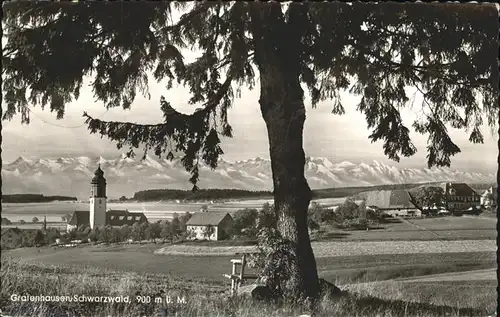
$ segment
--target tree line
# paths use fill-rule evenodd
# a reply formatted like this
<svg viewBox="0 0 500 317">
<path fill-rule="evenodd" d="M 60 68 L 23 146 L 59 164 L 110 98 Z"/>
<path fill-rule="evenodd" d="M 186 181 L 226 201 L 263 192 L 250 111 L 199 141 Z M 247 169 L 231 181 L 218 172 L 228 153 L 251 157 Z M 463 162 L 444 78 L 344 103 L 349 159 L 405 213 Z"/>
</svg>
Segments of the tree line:
<svg viewBox="0 0 500 317">
<path fill-rule="evenodd" d="M 91 242 L 118 243 L 130 240 L 137 241 L 156 241 L 160 239 L 164 242 L 172 242 L 181 239 L 187 238 L 186 222 L 191 218 L 191 214 L 187 212 L 182 215 L 175 214 L 171 220 L 162 220 L 152 223 L 147 222 L 141 223 L 134 223 L 132 226 L 126 225 L 119 227 L 106 226 L 92 229 L 87 226 L 80 226 L 68 233 L 69 240 L 87 240 Z"/>
<path fill-rule="evenodd" d="M 14 194 L 10 195 L 2 195 L 2 203 L 39 203 L 43 202 L 64 201 L 77 201 L 77 197 L 61 196 L 45 196 L 41 194 Z"/>
<path fill-rule="evenodd" d="M 147 190 L 136 192 L 133 197 L 133 200 L 143 201 L 160 200 L 207 200 L 228 199 L 251 198 L 272 198 L 272 192 L 268 191 L 256 191 L 233 189 L 200 189 L 194 192 L 190 190 L 160 189 L 155 189 L 153 190 Z"/>
<path fill-rule="evenodd" d="M 199 200 L 236 199 L 249 198 L 273 198 L 273 191 L 256 191 L 233 189 L 199 189 L 194 192 L 190 190 L 160 189 L 137 191 L 131 199 L 140 201 L 161 200 L 190 200 L 194 201 Z M 429 182 L 431 183 L 407 184 L 391 184 L 368 186 L 342 187 L 315 189 L 311 191 L 313 199 L 350 197 L 364 191 L 371 190 L 387 190 L 410 189 L 420 185 L 429 185 L 438 183 L 436 182 Z M 122 201 L 128 200 L 124 195 L 117 200 Z"/>
</svg>

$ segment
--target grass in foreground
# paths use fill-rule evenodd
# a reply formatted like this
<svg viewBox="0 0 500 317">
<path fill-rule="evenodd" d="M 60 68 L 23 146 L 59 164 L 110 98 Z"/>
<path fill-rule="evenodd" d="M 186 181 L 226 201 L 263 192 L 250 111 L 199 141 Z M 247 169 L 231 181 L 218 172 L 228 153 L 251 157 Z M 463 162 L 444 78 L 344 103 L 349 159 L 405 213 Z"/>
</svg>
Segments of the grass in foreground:
<svg viewBox="0 0 500 317">
<path fill-rule="evenodd" d="M 256 304 L 246 300 L 229 299 L 227 292 L 228 286 L 224 284 L 211 283 L 185 279 L 176 279 L 162 275 L 143 275 L 91 268 L 76 269 L 62 266 L 29 265 L 23 262 L 2 260 L 1 277 L 0 307 L 4 313 L 16 316 L 121 316 L 125 317 L 140 316 L 155 316 L 162 304 L 140 304 L 134 299 L 137 293 L 152 296 L 162 290 L 170 297 L 185 297 L 187 304 L 173 304 L 168 306 L 169 316 L 230 316 L 247 317 L 274 316 L 279 317 L 297 316 L 305 312 L 291 304 L 276 304 L 262 303 Z M 322 298 L 317 316 L 384 316 L 388 317 L 399 316 L 485 316 L 492 313 L 487 308 L 474 305 L 461 310 L 445 301 L 438 305 L 406 301 L 400 290 L 394 286 L 392 298 L 375 298 L 374 288 L 360 286 L 360 289 L 351 289 L 350 295 L 342 299 Z M 11 294 L 27 294 L 35 295 L 55 295 L 130 296 L 130 303 L 112 303 L 28 302 L 11 302 Z M 385 289 L 386 295 L 391 287 Z"/>
</svg>

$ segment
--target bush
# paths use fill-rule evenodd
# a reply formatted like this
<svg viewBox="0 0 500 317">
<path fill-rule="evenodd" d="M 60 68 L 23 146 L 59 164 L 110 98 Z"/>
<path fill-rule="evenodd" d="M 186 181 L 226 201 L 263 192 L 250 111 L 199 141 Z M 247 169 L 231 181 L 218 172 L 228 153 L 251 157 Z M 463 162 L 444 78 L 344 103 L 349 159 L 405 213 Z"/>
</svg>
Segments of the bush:
<svg viewBox="0 0 500 317">
<path fill-rule="evenodd" d="M 321 205 L 316 202 L 312 202 L 310 207 L 308 210 L 308 218 L 313 222 L 319 224 L 331 221 L 335 218 L 335 215 L 332 211 L 322 207 Z"/>
<path fill-rule="evenodd" d="M 335 213 L 336 218 L 335 216 L 337 222 L 342 222 L 346 220 L 353 219 L 366 216 L 365 215 L 365 210 L 367 209 L 361 208 L 351 199 L 349 197 L 342 205 L 338 207 Z"/>
<path fill-rule="evenodd" d="M 89 231 L 88 239 L 92 242 L 96 242 L 98 241 L 99 233 L 99 229 L 95 228 L 93 229 L 91 229 L 90 233 Z"/>
<path fill-rule="evenodd" d="M 186 224 L 192 216 L 192 214 L 188 212 L 186 212 L 181 216 L 179 218 L 179 226 L 180 230 L 179 231 L 179 235 L 183 237 L 186 237 L 187 233 L 187 228 Z M 202 208 L 203 210 L 203 207 Z"/>
<path fill-rule="evenodd" d="M 313 230 L 318 230 L 320 229 L 320 225 L 316 222 L 310 217 L 308 217 L 307 226 L 308 224 L 308 229 Z"/>
<path fill-rule="evenodd" d="M 257 238 L 258 242 L 258 253 L 250 255 L 248 262 L 249 266 L 260 271 L 258 283 L 264 283 L 269 289 L 274 297 L 283 297 L 292 294 L 286 294 L 286 284 L 291 276 L 291 266 L 297 263 L 297 258 L 291 243 L 283 238 L 278 230 L 274 228 L 264 228 L 259 231 Z"/>
<path fill-rule="evenodd" d="M 55 243 L 57 238 L 61 238 L 59 237 L 61 236 L 59 230 L 55 228 L 50 228 L 46 231 L 45 236 L 45 243 L 48 244 L 53 244 Z"/>
<path fill-rule="evenodd" d="M 276 215 L 274 208 L 274 205 L 272 205 L 267 202 L 263 204 L 262 209 L 259 210 L 257 219 L 256 228 L 257 226 L 257 231 L 261 230 L 263 228 L 271 228 L 275 226 L 277 220 Z"/>
<path fill-rule="evenodd" d="M 232 231 L 233 235 L 238 236 L 243 235 L 247 237 L 254 238 L 257 234 L 257 227 L 258 211 L 255 209 L 250 209 L 246 209 L 238 210 L 235 214 L 233 218 L 233 224 Z"/>
<path fill-rule="evenodd" d="M 341 223 L 337 226 L 342 229 L 359 230 L 364 230 L 368 229 L 370 224 L 368 220 L 363 218 L 356 218 L 352 219 L 346 219 Z"/>
<path fill-rule="evenodd" d="M 41 246 L 45 245 L 45 237 L 42 231 L 41 230 L 37 230 L 34 236 L 34 245 L 37 246 Z"/>
</svg>

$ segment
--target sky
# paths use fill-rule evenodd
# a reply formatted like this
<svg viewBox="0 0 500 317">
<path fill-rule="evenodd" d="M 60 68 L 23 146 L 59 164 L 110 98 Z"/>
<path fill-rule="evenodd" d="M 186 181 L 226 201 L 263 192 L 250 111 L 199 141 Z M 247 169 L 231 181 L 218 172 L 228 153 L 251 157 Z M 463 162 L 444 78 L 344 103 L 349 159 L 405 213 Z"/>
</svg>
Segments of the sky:
<svg viewBox="0 0 500 317">
<path fill-rule="evenodd" d="M 179 112 L 192 113 L 200 105 L 188 105 L 189 93 L 187 88 L 176 86 L 168 91 L 165 87 L 165 83 L 157 83 L 149 77 L 151 99 L 142 96 L 139 92 L 130 110 L 117 108 L 106 111 L 102 102 L 95 100 L 89 85 L 90 79 L 84 80 L 79 99 L 67 104 L 65 117 L 61 120 L 56 120 L 56 115 L 47 109 L 43 111 L 38 107 L 32 109 L 31 124 L 22 126 L 20 116 L 16 116 L 12 121 L 3 121 L 2 138 L 2 158 L 4 162 L 10 162 L 21 156 L 28 158 L 54 158 L 68 156 L 83 156 L 112 158 L 119 156 L 122 152 L 116 149 L 116 145 L 98 135 L 91 135 L 84 124 L 83 112 L 102 120 L 125 121 L 141 123 L 159 123 L 162 118 L 159 99 L 163 95 Z M 304 148 L 307 156 L 316 156 L 327 157 L 335 162 L 348 161 L 355 163 L 377 161 L 395 165 L 399 168 L 412 167 L 422 168 L 427 167 L 426 151 L 427 135 L 420 135 L 410 127 L 416 116 L 416 110 L 404 109 L 401 114 L 404 122 L 411 131 L 410 135 L 418 152 L 410 158 L 402 157 L 399 163 L 387 159 L 383 152 L 383 142 L 371 143 L 368 137 L 372 132 L 368 130 L 364 115 L 355 110 L 360 98 L 345 92 L 341 94 L 341 101 L 347 111 L 343 116 L 331 114 L 333 102 L 322 102 L 313 110 L 306 91 L 307 117 L 304 130 Z M 233 128 L 233 138 L 222 138 L 222 147 L 225 153 L 223 159 L 233 161 L 258 157 L 269 158 L 269 151 L 266 127 L 261 115 L 258 103 L 259 95 L 259 84 L 252 90 L 242 89 L 241 97 L 236 99 L 228 114 L 229 121 Z M 497 171 L 498 139 L 497 129 L 484 126 L 483 130 L 484 136 L 484 144 L 473 144 L 468 141 L 468 134 L 464 131 L 449 129 L 451 138 L 463 151 L 452 158 L 451 167 L 459 170 L 493 172 Z M 183 55 L 187 61 L 194 59 L 199 54 L 183 51 Z M 420 105 L 422 101 L 417 93 L 414 105 Z M 409 97 L 414 92 L 410 88 Z"/>
<path fill-rule="evenodd" d="M 61 120 L 57 120 L 55 114 L 48 109 L 32 108 L 31 122 L 28 126 L 20 124 L 20 116 L 16 116 L 12 121 L 3 121 L 3 131 L 2 159 L 7 163 L 21 156 L 28 158 L 54 158 L 68 156 L 83 156 L 112 158 L 119 156 L 122 152 L 116 149 L 116 145 L 98 135 L 91 135 L 84 124 L 82 115 L 85 110 L 92 116 L 107 120 L 143 123 L 159 123 L 162 117 L 159 104 L 160 96 L 164 96 L 181 112 L 190 113 L 199 106 L 186 104 L 190 94 L 187 89 L 178 86 L 168 91 L 162 83 L 155 83 L 151 80 L 150 88 L 151 100 L 139 94 L 129 110 L 117 108 L 106 111 L 102 102 L 95 101 L 90 87 L 84 84 L 79 99 L 67 105 L 66 116 Z M 327 157 L 336 162 L 349 161 L 356 163 L 376 160 L 400 167 L 426 167 L 426 148 L 427 136 L 418 134 L 411 129 L 411 137 L 418 151 L 413 157 L 407 158 L 402 157 L 399 163 L 387 159 L 383 153 L 383 142 L 371 143 L 368 137 L 370 133 L 363 115 L 355 109 L 360 98 L 344 92 L 341 96 L 347 114 L 341 115 L 331 114 L 332 102 L 323 102 L 313 109 L 310 100 L 306 98 L 307 117 L 304 130 L 304 148 L 307 156 L 316 156 Z M 269 158 L 267 131 L 258 106 L 259 92 L 258 86 L 254 90 L 243 89 L 241 97 L 236 99 L 228 115 L 234 134 L 232 139 L 226 138 L 222 139 L 222 147 L 225 152 L 223 158 L 231 161 L 248 159 L 256 157 Z M 497 135 L 494 130 L 484 126 L 485 144 L 471 144 L 465 131 L 451 130 L 450 134 L 455 143 L 461 148 L 462 152 L 452 158 L 452 168 L 471 171 L 483 171 L 494 172 L 497 168 Z M 413 110 L 405 109 L 402 113 L 403 120 L 409 128 L 416 116 Z"/>
</svg>

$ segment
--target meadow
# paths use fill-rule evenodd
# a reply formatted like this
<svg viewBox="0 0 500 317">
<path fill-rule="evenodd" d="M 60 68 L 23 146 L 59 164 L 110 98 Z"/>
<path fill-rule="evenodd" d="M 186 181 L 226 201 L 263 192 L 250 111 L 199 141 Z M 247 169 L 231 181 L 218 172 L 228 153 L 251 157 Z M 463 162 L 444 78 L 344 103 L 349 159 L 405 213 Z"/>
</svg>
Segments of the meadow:
<svg viewBox="0 0 500 317">
<path fill-rule="evenodd" d="M 380 229 L 365 231 L 346 231 L 330 229 L 331 236 L 312 242 L 317 264 L 319 276 L 350 292 L 349 297 L 338 300 L 322 298 L 319 316 L 443 316 L 487 316 L 496 309 L 496 234 L 494 217 L 445 217 L 428 219 L 416 219 L 386 224 Z M 173 294 L 183 294 L 191 299 L 187 305 L 174 308 L 184 316 L 298 316 L 302 311 L 294 306 L 267 304 L 254 306 L 244 301 L 228 299 L 229 282 L 222 275 L 231 272 L 230 259 L 235 258 L 234 253 L 254 248 L 252 240 L 235 243 L 228 241 L 197 241 L 173 244 L 127 244 L 78 246 L 73 248 L 50 247 L 36 248 L 21 248 L 2 252 L 2 287 L 0 299 L 1 310 L 42 317 L 47 310 L 73 312 L 75 316 L 104 316 L 152 316 L 152 309 L 159 309 L 158 305 L 99 305 L 94 309 L 83 304 L 57 303 L 20 304 L 11 302 L 7 297 L 22 290 L 35 294 L 46 292 L 63 295 L 69 292 L 83 294 L 126 294 L 133 296 L 137 290 L 151 294 L 161 289 Z"/>
<path fill-rule="evenodd" d="M 34 248 L 21 248 L 2 252 L 2 259 L 13 258 L 32 264 L 41 263 L 49 265 L 68 265 L 76 268 L 81 267 L 95 267 L 103 269 L 121 270 L 138 273 L 170 274 L 174 276 L 190 277 L 198 279 L 216 281 L 224 281 L 222 274 L 230 272 L 231 267 L 230 260 L 235 256 L 230 254 L 210 255 L 199 253 L 193 253 L 188 256 L 177 254 L 158 254 L 154 252 L 161 246 L 153 244 L 135 245 L 85 246 L 70 248 L 47 247 L 38 249 Z M 408 250 L 408 254 L 375 254 L 369 255 L 317 256 L 317 266 L 320 275 L 330 281 L 335 282 L 337 278 L 341 278 L 344 282 L 359 281 L 407 277 L 448 272 L 466 271 L 495 268 L 495 250 L 476 252 L 432 253 L 415 254 Z M 337 249 L 328 253 L 349 253 Z"/>
<path fill-rule="evenodd" d="M 291 303 L 254 303 L 241 299 L 233 299 L 228 296 L 228 286 L 226 281 L 208 281 L 200 278 L 148 272 L 143 273 L 105 268 L 80 266 L 71 266 L 63 264 L 51 265 L 2 258 L 1 274 L 2 282 L 0 294 L 0 306 L 3 312 L 13 316 L 56 316 L 60 315 L 81 316 L 155 316 L 162 309 L 168 311 L 168 316 L 225 316 L 254 317 L 273 316 L 280 317 L 297 316 L 302 313 L 309 313 Z M 337 284 L 341 289 L 348 291 L 348 295 L 340 298 L 323 297 L 320 301 L 317 317 L 346 316 L 485 316 L 493 314 L 496 304 L 496 281 L 465 283 L 458 281 L 443 283 L 400 281 L 391 280 L 384 282 Z M 27 293 L 34 295 L 85 296 L 122 296 L 130 299 L 130 303 L 82 303 L 54 301 L 50 302 L 16 302 L 11 300 L 12 294 Z M 167 296 L 185 298 L 187 302 L 167 304 L 158 301 L 148 304 L 141 304 L 139 299 L 144 297 L 163 298 Z M 212 263 L 205 261 L 205 270 Z M 473 253 L 469 259 L 477 258 Z M 339 260 L 347 265 L 352 259 L 344 262 Z"/>
<path fill-rule="evenodd" d="M 495 240 L 497 236 L 496 223 L 496 218 L 484 216 L 443 217 L 433 218 L 399 219 L 392 219 L 391 222 L 382 224 L 377 228 L 372 228 L 369 230 L 347 231 L 339 230 L 333 227 L 324 226 L 318 234 L 313 235 L 313 240 L 320 241 L 413 241 L 440 240 Z"/>
</svg>

